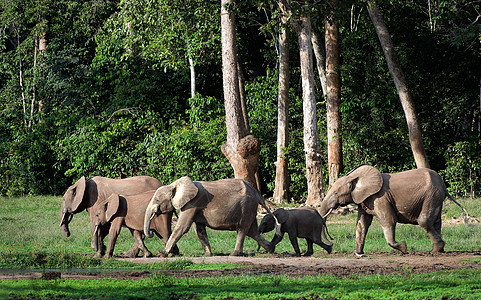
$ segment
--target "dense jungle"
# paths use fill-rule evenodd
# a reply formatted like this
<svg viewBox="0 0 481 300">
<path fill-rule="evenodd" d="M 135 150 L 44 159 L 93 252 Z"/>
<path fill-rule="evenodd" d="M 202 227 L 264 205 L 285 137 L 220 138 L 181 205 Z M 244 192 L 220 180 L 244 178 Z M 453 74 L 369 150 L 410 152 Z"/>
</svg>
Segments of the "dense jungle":
<svg viewBox="0 0 481 300">
<path fill-rule="evenodd" d="M 81 176 L 129 177 L 136 175 L 150 175 L 167 184 L 186 174 L 197 180 L 211 180 L 233 177 L 232 167 L 221 151 L 226 135 L 222 79 L 220 20 L 220 1 L 186 1 L 43 0 L 0 0 L 0 178 L 0 195 L 59 195 Z M 382 11 L 412 96 L 431 168 L 439 172 L 447 182 L 451 193 L 457 197 L 481 196 L 480 96 L 481 64 L 481 4 L 477 1 L 411 1 L 377 0 Z M 335 16 L 339 23 L 341 67 L 341 125 L 343 174 L 361 164 L 371 164 L 382 172 L 396 172 L 415 168 L 408 137 L 408 128 L 398 95 L 364 1 L 340 1 Z M 278 86 L 279 9 L 275 1 L 243 1 L 235 4 L 238 55 L 245 82 L 246 100 L 251 132 L 260 139 L 261 149 L 258 169 L 263 197 L 272 197 L 275 176 Z M 302 91 L 297 37 L 293 29 L 287 28 L 290 36 L 289 143 L 285 151 L 289 158 L 290 196 L 297 203 L 307 198 L 303 133 Z M 316 72 L 316 105 L 325 187 L 328 179 L 327 172 L 326 102 Z M 307 2 L 313 29 L 324 33 L 326 5 L 323 1 Z M 195 93 L 192 92 L 192 73 L 195 79 Z"/>
</svg>

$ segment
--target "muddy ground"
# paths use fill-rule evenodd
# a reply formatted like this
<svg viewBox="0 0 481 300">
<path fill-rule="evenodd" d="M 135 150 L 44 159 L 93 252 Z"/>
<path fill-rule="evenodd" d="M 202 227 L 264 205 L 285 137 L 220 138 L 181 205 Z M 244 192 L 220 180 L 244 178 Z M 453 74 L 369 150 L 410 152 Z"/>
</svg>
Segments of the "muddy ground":
<svg viewBox="0 0 481 300">
<path fill-rule="evenodd" d="M 421 273 L 462 268 L 481 268 L 481 251 L 474 252 L 450 252 L 434 255 L 424 252 L 412 252 L 405 254 L 395 252 L 385 253 L 369 253 L 365 258 L 357 258 L 351 255 L 333 253 L 327 258 L 305 257 L 293 257 L 287 254 L 279 254 L 266 257 L 245 256 L 241 257 L 220 256 L 202 257 L 179 257 L 163 258 L 159 257 L 130 259 L 126 258 L 118 258 L 118 259 L 148 264 L 165 260 L 182 259 L 188 259 L 196 263 L 204 262 L 209 263 L 219 263 L 228 262 L 246 266 L 245 268 L 233 269 L 205 270 L 198 271 L 180 270 L 118 271 L 120 270 L 86 271 L 81 270 L 75 271 L 54 271 L 24 272 L 20 271 L 4 272 L 0 271 L 0 279 L 13 279 L 17 278 L 34 279 L 42 278 L 47 279 L 63 278 L 82 279 L 110 278 L 127 279 L 139 279 L 148 277 L 155 273 L 161 273 L 179 277 L 196 277 L 234 275 L 259 275 L 263 274 L 274 275 L 284 275 L 298 277 L 321 274 L 331 274 L 341 278 L 357 274 L 394 274 Z"/>
</svg>

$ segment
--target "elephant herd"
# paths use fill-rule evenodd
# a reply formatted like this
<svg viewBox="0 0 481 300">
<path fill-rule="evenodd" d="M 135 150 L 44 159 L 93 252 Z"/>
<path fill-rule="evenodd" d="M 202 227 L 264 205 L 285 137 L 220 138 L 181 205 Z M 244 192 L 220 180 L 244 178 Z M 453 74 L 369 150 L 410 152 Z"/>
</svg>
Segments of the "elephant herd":
<svg viewBox="0 0 481 300">
<path fill-rule="evenodd" d="M 444 242 L 441 237 L 441 212 L 444 199 L 448 197 L 461 207 L 467 216 L 466 210 L 450 196 L 441 177 L 431 169 L 418 169 L 397 173 L 381 173 L 373 167 L 364 165 L 353 170 L 333 184 L 317 210 L 310 207 L 287 209 L 280 208 L 272 213 L 252 185 L 241 179 L 226 179 L 215 181 L 193 181 L 188 177 L 183 177 L 168 185 L 162 185 L 160 181 L 152 177 L 140 176 L 123 179 L 112 179 L 103 177 L 81 178 L 65 192 L 60 209 L 60 225 L 65 236 L 70 236 L 69 224 L 74 214 L 87 210 L 90 217 L 92 236 L 91 246 L 97 253 L 97 257 L 112 257 L 116 241 L 122 227 L 128 228 L 134 239 L 133 245 L 124 255 L 136 258 L 141 250 L 145 258 L 153 255 L 144 244 L 145 236 L 152 237 L 155 233 L 166 245 L 159 255 L 180 254 L 176 244 L 192 225 L 206 254 L 213 255 L 205 228 L 236 231 L 237 235 L 235 247 L 231 255 L 242 255 L 244 242 L 246 235 L 252 238 L 268 252 L 272 253 L 287 231 L 296 256 L 301 254 L 296 238 L 306 238 L 308 248 L 305 255 L 312 255 L 314 242 L 331 254 L 333 244 L 327 237 L 326 218 L 333 209 L 353 203 L 358 204 L 358 215 L 356 229 L 356 255 L 363 256 L 365 237 L 374 215 L 378 218 L 387 243 L 394 248 L 406 254 L 406 243 L 395 241 L 395 223 L 419 224 L 427 233 L 433 244 L 432 253 L 444 252 Z M 268 212 L 258 227 L 256 216 L 259 204 Z M 264 239 L 261 234 L 275 229 L 275 235 L 271 242 Z M 175 228 L 171 230 L 172 216 L 179 211 Z M 103 242 L 108 233 L 108 243 L 106 248 Z"/>
</svg>

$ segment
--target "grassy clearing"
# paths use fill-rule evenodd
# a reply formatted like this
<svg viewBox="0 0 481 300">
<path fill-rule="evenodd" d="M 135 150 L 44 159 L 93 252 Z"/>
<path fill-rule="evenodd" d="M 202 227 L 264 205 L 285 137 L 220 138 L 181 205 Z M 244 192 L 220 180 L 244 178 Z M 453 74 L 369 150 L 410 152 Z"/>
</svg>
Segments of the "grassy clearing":
<svg viewBox="0 0 481 300">
<path fill-rule="evenodd" d="M 91 236 L 88 213 L 84 212 L 75 215 L 70 225 L 71 236 L 67 238 L 63 236 L 59 227 L 59 210 L 62 197 L 44 196 L 35 197 L 13 198 L 0 197 L 0 206 L 2 210 L 0 217 L 0 253 L 12 255 L 21 254 L 36 254 L 40 256 L 54 253 L 62 257 L 68 257 L 75 253 L 93 255 L 94 251 L 90 247 Z M 480 250 L 481 240 L 481 225 L 477 224 L 467 227 L 461 223 L 453 224 L 443 224 L 443 237 L 446 242 L 445 251 L 473 251 Z M 355 229 L 356 215 L 331 216 L 328 221 L 328 229 L 333 238 L 335 252 L 349 254 L 353 252 L 355 247 Z M 424 252 L 431 250 L 431 242 L 424 230 L 418 226 L 399 224 L 396 232 L 398 241 L 406 240 L 409 251 Z M 228 231 L 218 231 L 207 229 L 209 238 L 214 254 L 227 255 L 234 249 L 236 233 Z M 365 252 L 390 252 L 394 250 L 387 245 L 378 221 L 375 217 L 373 223 L 369 229 L 365 247 Z M 186 256 L 203 256 L 203 251 L 195 233 L 191 229 L 178 243 L 181 253 Z M 130 249 L 133 241 L 130 233 L 127 229 L 123 229 L 117 241 L 114 253 L 119 254 Z M 472 217 L 481 217 L 480 199 L 466 199 L 460 200 Z M 263 256 L 264 250 L 257 251 L 258 245 L 252 238 L 246 238 L 244 248 L 245 254 L 250 255 Z M 444 208 L 445 215 L 449 218 L 462 216 L 462 211 L 450 201 L 446 201 Z M 154 253 L 164 248 L 164 243 L 155 237 L 144 241 L 147 247 Z M 276 253 L 294 253 L 287 235 L 282 242 L 277 245 Z M 315 256 L 320 257 L 329 256 L 320 246 L 315 245 Z M 307 247 L 305 241 L 299 240 L 301 251 L 306 251 Z M 263 235 L 269 240 L 273 237 L 274 231 Z M 92 259 L 92 265 L 98 264 Z"/>
<path fill-rule="evenodd" d="M 90 280 L 0 280 L 0 299 L 8 298 L 23 299 L 37 298 L 42 299 L 60 298 L 117 299 L 149 298 L 165 299 L 174 298 L 209 299 L 221 299 L 231 297 L 235 299 L 255 298 L 260 299 L 291 299 L 321 297 L 327 298 L 356 299 L 481 299 L 481 270 L 460 270 L 423 274 L 360 276 L 354 275 L 350 278 L 341 279 L 327 275 L 309 276 L 301 279 L 284 276 L 233 276 L 177 279 L 155 271 L 165 269 L 223 269 L 240 266 L 231 264 L 195 264 L 188 260 L 183 260 L 145 265 L 118 261 L 111 259 L 96 259 L 90 245 L 91 236 L 88 216 L 86 212 L 75 215 L 70 227 L 72 236 L 68 238 L 63 236 L 58 225 L 61 197 L 27 197 L 23 198 L 0 198 L 0 268 L 43 269 L 99 268 L 104 269 L 139 269 L 150 270 L 156 275 L 139 281 L 110 279 Z M 477 251 L 481 249 L 481 225 L 468 226 L 450 223 L 443 226 L 443 236 L 446 242 L 446 251 Z M 355 246 L 355 215 L 332 216 L 327 223 L 335 244 L 334 250 L 350 258 Z M 410 251 L 428 251 L 432 248 L 428 236 L 419 226 L 399 225 L 397 231 L 398 241 L 405 240 Z M 235 232 L 207 230 L 215 254 L 228 255 L 235 246 Z M 386 243 L 378 222 L 375 218 L 366 241 L 365 252 L 394 252 Z M 179 241 L 179 247 L 184 256 L 200 256 L 204 254 L 195 234 L 192 230 Z M 117 241 L 115 253 L 119 254 L 129 249 L 133 241 L 129 231 L 124 229 Z M 481 213 L 480 199 L 460 200 L 472 216 L 479 217 Z M 257 252 L 257 243 L 247 237 L 244 249 L 247 255 L 265 256 L 264 251 Z M 447 201 L 443 212 L 448 218 L 461 215 L 461 209 Z M 146 246 L 153 252 L 163 249 L 163 244 L 158 238 L 146 239 Z M 277 247 L 276 252 L 294 253 L 287 237 Z M 315 257 L 330 257 L 322 248 L 315 246 Z M 306 243 L 300 240 L 301 252 L 306 250 Z M 272 238 L 272 232 L 264 236 L 268 239 Z"/>
<path fill-rule="evenodd" d="M 111 279 L 89 280 L 16 280 L 0 281 L 0 298 L 6 298 L 11 297 L 17 299 L 43 298 L 112 299 L 276 299 L 298 299 L 302 296 L 309 300 L 314 296 L 324 298 L 351 299 L 481 299 L 480 270 L 456 270 L 414 275 L 364 276 L 355 276 L 341 280 L 329 275 L 309 276 L 302 278 L 290 278 L 286 276 L 234 276 L 199 278 L 175 278 L 161 274 L 155 275 L 149 278 L 136 281 L 132 280 L 115 280 Z"/>
</svg>

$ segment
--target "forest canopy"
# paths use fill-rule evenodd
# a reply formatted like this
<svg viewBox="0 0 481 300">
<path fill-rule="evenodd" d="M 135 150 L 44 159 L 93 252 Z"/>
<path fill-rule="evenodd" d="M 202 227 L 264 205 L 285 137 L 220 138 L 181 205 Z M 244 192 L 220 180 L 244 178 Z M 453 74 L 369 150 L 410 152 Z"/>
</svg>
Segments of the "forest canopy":
<svg viewBox="0 0 481 300">
<path fill-rule="evenodd" d="M 149 174 L 167 184 L 186 174 L 196 180 L 212 180 L 233 177 L 233 170 L 220 148 L 226 139 L 225 117 L 222 84 L 220 1 L 151 0 L 147 1 L 0 0 L 0 175 L 0 194 L 8 196 L 30 194 L 62 194 L 69 185 L 82 176 L 122 177 Z M 471 0 L 447 1 L 404 1 L 380 0 L 376 2 L 381 8 L 412 95 L 431 168 L 439 172 L 448 184 L 450 192 L 458 196 L 479 196 L 481 192 L 481 97 L 481 2 Z M 383 172 L 395 172 L 416 168 L 409 143 L 408 128 L 398 95 L 364 1 L 340 1 L 334 15 L 339 24 L 341 89 L 340 102 L 343 174 L 361 164 L 371 164 Z M 232 9 L 236 16 L 238 57 L 245 80 L 246 100 L 251 132 L 260 140 L 261 148 L 258 168 L 263 196 L 271 196 L 274 189 L 277 128 L 280 13 L 277 1 L 240 1 Z M 303 141 L 303 120 L 301 74 L 296 33 L 289 27 L 289 143 L 285 150 L 289 158 L 290 195 L 297 202 L 307 198 Z M 326 104 L 317 72 L 315 81 L 317 114 L 322 161 L 327 162 Z M 326 1 L 306 2 L 313 29 L 323 34 L 327 10 Z M 323 163 L 324 180 L 327 188 L 327 164 Z"/>
</svg>

